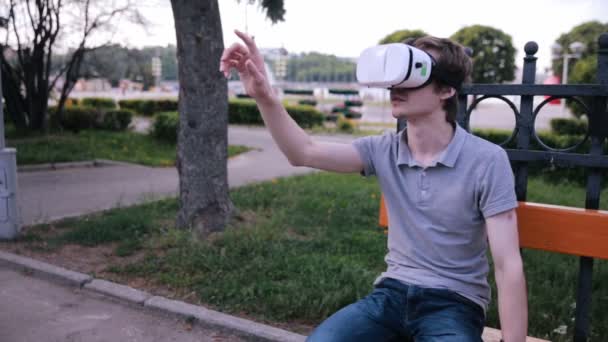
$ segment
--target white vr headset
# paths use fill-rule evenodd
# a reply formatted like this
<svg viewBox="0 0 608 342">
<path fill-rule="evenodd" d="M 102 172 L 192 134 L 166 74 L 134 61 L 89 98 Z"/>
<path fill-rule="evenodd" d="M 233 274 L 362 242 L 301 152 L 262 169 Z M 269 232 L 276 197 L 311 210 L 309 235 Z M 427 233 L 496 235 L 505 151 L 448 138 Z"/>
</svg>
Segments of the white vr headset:
<svg viewBox="0 0 608 342">
<path fill-rule="evenodd" d="M 452 82 L 440 69 L 432 56 L 426 52 L 415 47 L 402 43 L 394 43 L 380 45 L 368 48 L 363 51 L 360 56 L 357 63 L 356 73 L 357 81 L 364 86 L 383 88 L 420 88 L 430 83 L 433 77 L 457 89 L 461 82 Z"/>
</svg>

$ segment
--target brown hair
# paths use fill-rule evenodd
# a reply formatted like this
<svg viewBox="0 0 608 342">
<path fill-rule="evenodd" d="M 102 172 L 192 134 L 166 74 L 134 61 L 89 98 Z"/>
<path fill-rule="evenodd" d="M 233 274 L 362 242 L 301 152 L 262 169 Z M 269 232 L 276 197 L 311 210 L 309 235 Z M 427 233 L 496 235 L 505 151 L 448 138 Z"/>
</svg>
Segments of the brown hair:
<svg viewBox="0 0 608 342">
<path fill-rule="evenodd" d="M 403 42 L 423 50 L 434 50 L 438 52 L 437 67 L 455 83 L 459 85 L 466 83 L 470 83 L 471 79 L 472 65 L 471 59 L 463 46 L 451 40 L 443 38 L 439 38 L 431 36 L 427 36 L 416 39 L 408 39 Z M 458 106 L 458 87 L 455 88 L 456 92 L 455 95 L 445 101 L 443 108 L 446 112 L 446 121 L 455 123 Z M 443 87 L 451 87 L 440 79 L 434 78 L 435 89 L 438 91 Z"/>
</svg>

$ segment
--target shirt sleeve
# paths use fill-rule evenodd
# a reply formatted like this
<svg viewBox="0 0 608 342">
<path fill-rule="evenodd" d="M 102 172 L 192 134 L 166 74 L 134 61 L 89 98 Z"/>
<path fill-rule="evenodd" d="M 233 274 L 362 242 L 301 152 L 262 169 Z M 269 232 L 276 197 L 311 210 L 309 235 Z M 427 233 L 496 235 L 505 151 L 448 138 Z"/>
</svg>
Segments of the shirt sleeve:
<svg viewBox="0 0 608 342">
<path fill-rule="evenodd" d="M 518 205 L 515 192 L 514 183 L 514 177 L 508 157 L 505 151 L 502 148 L 494 154 L 489 164 L 481 178 L 479 192 L 479 207 L 485 219 L 490 217 L 517 207 Z"/>
<path fill-rule="evenodd" d="M 363 170 L 361 170 L 361 175 L 367 177 L 372 176 L 376 174 L 376 170 L 374 160 L 374 156 L 376 156 L 376 147 L 379 137 L 377 136 L 368 136 L 366 137 L 358 138 L 352 142 L 352 144 L 358 152 L 363 163 Z"/>
</svg>

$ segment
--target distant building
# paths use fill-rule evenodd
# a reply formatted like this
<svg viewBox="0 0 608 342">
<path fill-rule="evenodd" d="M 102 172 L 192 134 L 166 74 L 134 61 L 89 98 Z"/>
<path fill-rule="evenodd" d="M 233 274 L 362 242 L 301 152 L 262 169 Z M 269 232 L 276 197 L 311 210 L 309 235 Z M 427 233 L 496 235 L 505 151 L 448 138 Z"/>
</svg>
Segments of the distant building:
<svg viewBox="0 0 608 342">
<path fill-rule="evenodd" d="M 79 79 L 76 83 L 74 87 L 74 91 L 108 91 L 112 89 L 110 82 L 104 78 L 93 78 L 91 79 Z"/>
<path fill-rule="evenodd" d="M 287 72 L 287 65 L 289 56 L 288 52 L 285 48 L 281 47 L 282 48 L 264 48 L 260 49 L 261 54 L 263 55 L 266 61 L 271 63 L 272 67 L 272 77 L 281 80 L 285 79 Z M 267 71 L 269 69 L 268 64 L 266 67 Z"/>
</svg>

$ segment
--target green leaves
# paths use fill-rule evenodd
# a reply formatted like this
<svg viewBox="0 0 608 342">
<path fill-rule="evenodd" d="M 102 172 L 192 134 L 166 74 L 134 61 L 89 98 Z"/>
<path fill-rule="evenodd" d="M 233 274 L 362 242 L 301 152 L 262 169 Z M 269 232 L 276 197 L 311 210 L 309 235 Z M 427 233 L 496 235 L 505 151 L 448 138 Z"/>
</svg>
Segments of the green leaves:
<svg viewBox="0 0 608 342">
<path fill-rule="evenodd" d="M 473 50 L 473 66 L 472 83 L 501 83 L 514 80 L 515 62 L 515 49 L 513 46 L 511 36 L 498 29 L 492 27 L 479 25 L 473 25 L 461 29 L 452 35 L 451 39 Z"/>
</svg>

